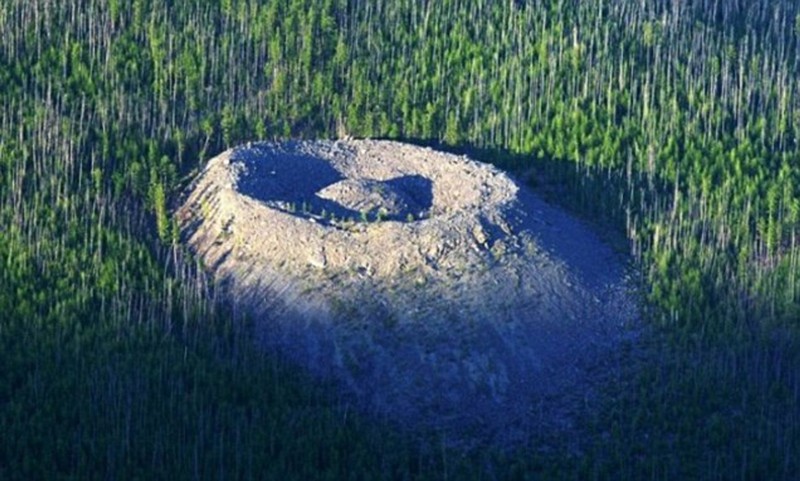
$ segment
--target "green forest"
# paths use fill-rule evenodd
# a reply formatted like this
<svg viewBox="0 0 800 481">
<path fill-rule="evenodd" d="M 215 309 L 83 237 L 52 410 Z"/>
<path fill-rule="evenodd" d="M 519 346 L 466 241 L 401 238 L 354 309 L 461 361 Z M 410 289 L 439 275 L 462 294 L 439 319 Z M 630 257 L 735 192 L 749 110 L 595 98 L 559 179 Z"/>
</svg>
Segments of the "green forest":
<svg viewBox="0 0 800 481">
<path fill-rule="evenodd" d="M 795 479 L 800 470 L 800 3 L 792 0 L 191 0 L 1 0 L 0 17 L 0 479 L 664 479 Z M 581 452 L 555 442 L 546 450 L 534 445 L 508 452 L 459 452 L 421 442 L 384 421 L 367 420 L 348 410 L 333 390 L 249 343 L 251 320 L 219 298 L 203 269 L 181 245 L 172 209 L 194 173 L 224 148 L 257 139 L 334 138 L 345 136 L 404 140 L 464 153 L 526 176 L 548 199 L 597 224 L 631 256 L 640 274 L 649 334 L 641 366 L 608 387 L 595 417 L 584 420 Z"/>
</svg>

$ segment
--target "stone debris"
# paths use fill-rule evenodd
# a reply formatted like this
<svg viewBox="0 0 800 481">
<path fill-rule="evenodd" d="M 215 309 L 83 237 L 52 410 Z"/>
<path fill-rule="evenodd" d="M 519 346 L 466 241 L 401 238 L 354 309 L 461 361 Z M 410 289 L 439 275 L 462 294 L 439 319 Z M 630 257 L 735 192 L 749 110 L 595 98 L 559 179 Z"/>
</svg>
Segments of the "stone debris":
<svg viewBox="0 0 800 481">
<path fill-rule="evenodd" d="M 250 310 L 257 320 L 257 343 L 276 351 L 316 375 L 334 380 L 366 413 L 394 420 L 409 429 L 439 433 L 462 446 L 493 445 L 510 446 L 546 431 L 570 426 L 602 380 L 588 369 L 609 356 L 638 329 L 637 301 L 627 281 L 624 261 L 583 224 L 550 205 L 494 167 L 463 157 L 397 142 L 352 140 L 246 144 L 210 160 L 178 212 L 184 241 L 213 270 L 217 280 L 235 302 Z"/>
</svg>

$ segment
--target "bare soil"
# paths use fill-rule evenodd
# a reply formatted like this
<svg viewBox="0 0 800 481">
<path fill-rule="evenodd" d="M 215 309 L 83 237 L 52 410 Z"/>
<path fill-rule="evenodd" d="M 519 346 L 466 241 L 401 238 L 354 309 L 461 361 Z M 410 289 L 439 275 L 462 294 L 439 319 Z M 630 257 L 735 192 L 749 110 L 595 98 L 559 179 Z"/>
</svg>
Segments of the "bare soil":
<svg viewBox="0 0 800 481">
<path fill-rule="evenodd" d="M 199 255 L 234 301 L 258 318 L 257 341 L 267 349 L 275 350 L 316 375 L 335 381 L 346 397 L 367 414 L 384 418 L 413 430 L 436 433 L 453 444 L 510 446 L 549 433 L 571 430 L 577 416 L 595 404 L 598 388 L 609 376 L 615 351 L 637 340 L 638 303 L 628 280 L 625 261 L 582 223 L 550 205 L 494 167 L 462 157 L 396 142 L 352 140 L 249 144 L 226 152 L 209 162 L 178 212 L 186 243 Z"/>
</svg>

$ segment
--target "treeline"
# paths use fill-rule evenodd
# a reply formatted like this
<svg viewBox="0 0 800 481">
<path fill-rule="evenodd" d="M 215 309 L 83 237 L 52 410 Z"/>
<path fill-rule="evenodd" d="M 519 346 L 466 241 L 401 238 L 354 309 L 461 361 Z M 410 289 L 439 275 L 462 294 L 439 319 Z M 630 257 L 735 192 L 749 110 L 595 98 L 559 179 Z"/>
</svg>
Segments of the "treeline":
<svg viewBox="0 0 800 481">
<path fill-rule="evenodd" d="M 126 345 L 128 338 L 158 339 L 169 332 L 171 349 L 209 353 L 183 362 L 192 375 L 224 376 L 209 359 L 224 358 L 235 364 L 242 349 L 231 316 L 217 301 L 201 269 L 180 248 L 170 206 L 189 173 L 223 148 L 250 139 L 355 136 L 403 138 L 471 150 L 514 170 L 533 170 L 540 187 L 557 184 L 558 201 L 609 223 L 625 234 L 645 276 L 653 318 L 682 343 L 736 343 L 737 356 L 711 359 L 709 371 L 694 373 L 688 360 L 668 373 L 697 400 L 697 386 L 724 371 L 723 379 L 753 376 L 744 413 L 752 413 L 759 442 L 752 455 L 771 457 L 773 477 L 787 477 L 798 464 L 785 456 L 798 445 L 796 406 L 779 413 L 766 408 L 777 388 L 790 407 L 800 381 L 790 372 L 765 367 L 797 357 L 785 346 L 752 347 L 752 339 L 773 339 L 776 326 L 794 333 L 800 313 L 798 223 L 800 219 L 800 5 L 789 0 L 718 1 L 440 0 L 237 0 L 170 2 L 151 0 L 6 0 L 0 6 L 0 303 L 4 393 L 0 391 L 0 426 L 16 425 L 24 437 L 24 412 L 46 400 L 38 389 L 59 378 L 58 366 L 79 365 L 72 383 L 90 382 L 104 371 L 105 355 L 90 358 L 83 346 Z M 621 436 L 619 451 L 580 469 L 583 474 L 654 472 L 696 474 L 732 454 L 721 444 L 703 448 L 721 457 L 686 464 L 690 449 L 666 458 L 643 456 L 641 464 L 614 464 L 630 454 Z M 77 414 L 55 400 L 51 418 L 43 418 L 31 443 L 48 446 L 45 426 L 50 422 L 72 436 Z M 13 466 L 23 445 L 4 440 L 0 466 Z M 148 365 L 143 379 L 154 379 L 175 359 L 166 354 Z M 119 395 L 138 389 L 139 376 L 112 363 L 125 381 Z M 185 374 L 165 374 L 176 383 L 161 394 L 178 397 Z M 613 419 L 637 434 L 642 430 L 617 413 Z M 296 381 L 288 373 L 269 381 L 287 387 Z M 731 434 L 735 417 L 727 413 L 720 432 Z M 665 426 L 680 414 L 672 412 L 650 421 Z M 327 440 L 309 430 L 307 447 Z M 164 437 L 174 443 L 187 433 L 176 429 Z M 211 406 L 220 401 L 210 389 L 202 394 Z M 236 369 L 231 383 L 251 379 Z M 681 430 L 692 448 L 702 441 Z M 700 420 L 716 406 L 696 409 Z M 781 425 L 774 437 L 760 430 Z M 664 403 L 663 392 L 654 392 L 654 403 Z M 421 466 L 445 468 L 428 458 Z M 61 472 L 76 472 L 77 465 L 66 464 Z M 209 411 L 193 411 L 203 423 Z M 63 456 L 85 459 L 68 448 Z"/>
</svg>

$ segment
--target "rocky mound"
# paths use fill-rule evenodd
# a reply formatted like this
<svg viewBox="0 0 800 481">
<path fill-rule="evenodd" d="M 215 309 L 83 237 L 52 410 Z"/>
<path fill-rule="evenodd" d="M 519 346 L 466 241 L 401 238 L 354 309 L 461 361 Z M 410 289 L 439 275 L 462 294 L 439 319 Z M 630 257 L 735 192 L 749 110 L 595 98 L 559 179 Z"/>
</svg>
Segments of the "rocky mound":
<svg viewBox="0 0 800 481">
<path fill-rule="evenodd" d="M 402 188 L 402 182 L 382 181 L 370 179 L 344 179 L 321 190 L 318 194 L 320 198 L 329 200 L 338 204 L 348 211 L 361 213 L 362 219 L 386 220 L 386 219 L 411 221 L 420 218 L 424 215 L 424 209 L 417 203 L 416 199 L 421 191 L 409 188 L 408 190 Z"/>
<path fill-rule="evenodd" d="M 415 429 L 432 430 L 461 443 L 513 443 L 553 429 L 568 429 L 577 411 L 593 397 L 598 378 L 593 369 L 631 335 L 638 312 L 619 258 L 587 228 L 541 200 L 495 168 L 465 158 L 405 144 L 383 141 L 256 143 L 229 151 L 210 161 L 178 212 L 186 242 L 205 262 L 234 300 L 257 316 L 259 341 L 318 375 L 334 379 L 350 399 L 367 412 Z"/>
</svg>

